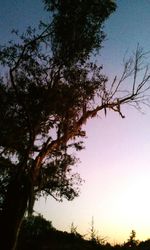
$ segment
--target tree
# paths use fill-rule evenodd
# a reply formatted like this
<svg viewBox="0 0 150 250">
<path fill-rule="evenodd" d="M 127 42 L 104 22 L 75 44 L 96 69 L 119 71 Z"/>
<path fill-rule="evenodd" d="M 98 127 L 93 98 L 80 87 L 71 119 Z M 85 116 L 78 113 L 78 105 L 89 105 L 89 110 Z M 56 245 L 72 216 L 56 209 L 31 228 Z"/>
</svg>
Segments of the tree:
<svg viewBox="0 0 150 250">
<path fill-rule="evenodd" d="M 136 233 L 133 229 L 130 234 L 130 236 L 128 240 L 124 245 L 126 248 L 136 248 L 139 242 L 140 241 L 136 240 Z"/>
<path fill-rule="evenodd" d="M 106 241 L 105 237 L 103 237 L 99 236 L 97 230 L 96 231 L 94 223 L 94 219 L 92 216 L 92 219 L 89 231 L 89 240 L 93 245 L 97 245 L 101 246 L 99 245 L 103 246 L 102 245 L 104 246 L 106 242 Z"/>
<path fill-rule="evenodd" d="M 43 249 L 43 243 L 44 245 L 46 241 L 47 243 L 48 246 L 48 239 L 51 239 L 53 235 L 56 235 L 57 233 L 56 229 L 55 229 L 50 221 L 48 221 L 41 216 L 40 215 L 36 216 L 32 216 L 34 215 L 27 217 L 24 218 L 22 223 L 18 241 L 17 249 L 25 250 L 36 249 Z"/>
<path fill-rule="evenodd" d="M 1 195 L 0 200 L 0 221 L 1 249 L 15 249 L 19 231 L 25 211 L 32 213 L 35 198 L 45 194 L 51 195 L 57 199 L 66 198 L 70 200 L 79 194 L 78 185 L 82 182 L 78 175 L 71 172 L 73 166 L 78 161 L 72 152 L 83 149 L 83 139 L 86 134 L 82 127 L 89 119 L 95 117 L 98 113 L 109 109 L 119 113 L 123 117 L 121 106 L 128 103 L 139 108 L 140 103 L 146 102 L 145 92 L 149 89 L 148 82 L 150 76 L 146 67 L 141 82 L 137 82 L 138 74 L 143 68 L 141 62 L 145 54 L 139 47 L 131 59 L 125 62 L 123 74 L 120 79 L 115 78 L 111 85 L 106 76 L 102 74 L 102 66 L 97 65 L 90 60 L 91 53 L 99 49 L 105 36 L 103 30 L 103 22 L 115 9 L 115 3 L 110 0 L 80 0 L 76 1 L 44 0 L 45 5 L 51 16 L 51 24 L 40 23 L 39 32 L 29 27 L 25 33 L 17 38 L 17 42 L 12 41 L 6 46 L 2 46 L 0 50 L 0 60 L 2 69 L 0 85 L 0 188 Z M 133 77 L 132 88 L 123 89 L 122 84 L 126 79 Z"/>
<path fill-rule="evenodd" d="M 76 158 L 72 155 L 71 151 L 73 147 L 77 150 L 83 149 L 82 143 L 78 138 L 85 136 L 85 132 L 80 128 L 86 120 L 83 113 L 83 109 L 86 109 L 92 100 L 95 92 L 99 85 L 98 81 L 93 81 L 89 74 L 90 69 L 96 72 L 100 70 L 95 68 L 94 64 L 86 63 L 90 53 L 94 49 L 98 49 L 104 37 L 102 26 L 103 22 L 111 13 L 115 8 L 115 4 L 108 1 L 94 1 L 90 4 L 86 1 L 45 1 L 45 7 L 51 12 L 51 24 L 45 24 L 41 23 L 39 32 L 29 27 L 23 35 L 17 38 L 17 42 L 10 42 L 8 46 L 2 46 L 0 52 L 0 60 L 3 68 L 1 76 L 0 93 L 1 100 L 0 125 L 1 136 L 0 153 L 1 176 L 0 180 L 1 198 L 0 231 L 2 248 L 15 249 L 16 242 L 23 216 L 27 208 L 31 214 L 35 197 L 44 193 L 49 194 L 56 198 L 64 197 L 71 199 L 78 195 L 78 189 L 75 189 L 74 184 L 79 184 L 81 180 L 77 175 L 71 173 L 71 168 L 76 162 Z M 105 76 L 100 76 L 102 82 L 105 81 Z M 7 235 L 8 240 L 3 242 Z M 17 34 L 17 30 L 12 32 Z M 74 25 L 73 29 L 69 29 Z"/>
</svg>

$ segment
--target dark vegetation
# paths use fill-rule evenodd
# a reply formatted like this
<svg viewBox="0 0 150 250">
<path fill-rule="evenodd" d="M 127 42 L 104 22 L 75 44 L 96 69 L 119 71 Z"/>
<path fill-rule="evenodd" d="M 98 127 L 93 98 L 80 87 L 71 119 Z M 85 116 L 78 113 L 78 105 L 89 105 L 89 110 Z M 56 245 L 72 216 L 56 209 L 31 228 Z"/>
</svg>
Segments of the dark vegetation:
<svg viewBox="0 0 150 250">
<path fill-rule="evenodd" d="M 44 6 L 50 17 L 49 23 L 40 22 L 39 28 L 36 30 L 30 27 L 21 35 L 17 31 L 13 31 L 18 37 L 7 44 L 0 47 L 0 63 L 1 67 L 0 82 L 0 238 L 0 249 L 15 250 L 20 229 L 26 210 L 31 217 L 35 200 L 44 195 L 51 195 L 57 200 L 67 199 L 71 200 L 79 195 L 79 188 L 82 181 L 79 175 L 72 172 L 72 168 L 77 162 L 74 152 L 84 148 L 83 141 L 86 136 L 86 131 L 82 129 L 86 122 L 102 112 L 106 115 L 108 110 L 116 112 L 123 118 L 122 105 L 129 104 L 140 110 L 142 104 L 148 104 L 149 76 L 148 67 L 144 63 L 145 54 L 139 46 L 131 58 L 125 61 L 122 75 L 114 78 L 112 82 L 102 73 L 103 65 L 94 63 L 92 55 L 96 54 L 101 49 L 105 36 L 103 29 L 104 22 L 116 9 L 115 1 L 107 0 L 43 0 Z M 130 84 L 126 85 L 126 78 Z M 138 77 L 140 72 L 140 80 Z"/>
<path fill-rule="evenodd" d="M 32 216 L 23 220 L 18 246 L 17 250 L 51 250 L 49 249 L 58 250 L 101 250 L 99 249 L 106 250 L 118 250 L 116 249 L 125 250 L 129 249 L 134 250 L 150 250 L 150 240 L 142 241 L 141 242 L 136 239 L 136 235 L 135 231 L 132 231 L 129 237 L 125 243 L 116 245 L 112 245 L 105 240 L 98 237 L 94 231 L 92 224 L 90 232 L 88 239 L 84 239 L 84 237 L 77 232 L 75 228 L 71 228 L 71 233 L 56 230 L 52 225 L 52 223 L 46 220 L 40 216 Z"/>
</svg>

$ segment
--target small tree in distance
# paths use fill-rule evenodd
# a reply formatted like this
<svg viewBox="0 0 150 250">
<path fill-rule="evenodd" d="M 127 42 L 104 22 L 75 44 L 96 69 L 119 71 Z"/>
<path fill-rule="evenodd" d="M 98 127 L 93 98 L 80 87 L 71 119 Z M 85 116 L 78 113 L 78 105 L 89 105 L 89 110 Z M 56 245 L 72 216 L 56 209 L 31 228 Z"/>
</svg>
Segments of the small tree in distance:
<svg viewBox="0 0 150 250">
<path fill-rule="evenodd" d="M 132 230 L 130 234 L 130 236 L 126 243 L 123 245 L 127 248 L 132 248 L 130 249 L 135 248 L 136 248 L 139 243 L 138 239 L 137 241 L 136 238 L 136 234 L 135 230 Z"/>
<path fill-rule="evenodd" d="M 96 229 L 95 228 L 94 221 L 94 217 L 92 217 L 91 223 L 89 231 L 89 238 L 90 242 L 94 244 L 95 245 L 105 245 L 106 241 L 106 238 L 104 237 L 99 236 L 99 235 Z"/>
<path fill-rule="evenodd" d="M 79 194 L 78 186 L 82 183 L 80 176 L 71 172 L 77 160 L 72 151 L 83 149 L 83 138 L 87 135 L 82 126 L 89 120 L 101 112 L 107 113 L 108 109 L 116 112 L 123 118 L 121 108 L 123 104 L 131 104 L 139 109 L 139 105 L 148 103 L 147 92 L 150 88 L 149 83 L 150 74 L 147 67 L 143 67 L 142 62 L 145 54 L 139 46 L 132 58 L 125 62 L 123 72 L 120 78 L 115 77 L 111 84 L 102 72 L 102 66 L 97 65 L 90 60 L 91 53 L 96 51 L 100 48 L 105 35 L 102 29 L 103 21 L 114 11 L 116 6 L 112 0 L 84 1 L 58 0 L 44 1 L 47 10 L 51 13 L 52 20 L 50 24 L 41 23 L 39 33 L 30 28 L 21 36 L 19 42 L 11 42 L 6 46 L 2 46 L 0 50 L 0 59 L 2 70 L 0 81 L 0 192 L 0 249 L 15 249 L 20 226 L 25 212 L 28 208 L 29 215 L 33 211 L 34 199 L 44 194 L 53 196 L 57 200 L 64 198 L 71 200 Z M 129 85 L 123 88 L 124 81 L 128 79 Z M 139 82 L 138 74 L 143 72 L 143 76 Z"/>
</svg>

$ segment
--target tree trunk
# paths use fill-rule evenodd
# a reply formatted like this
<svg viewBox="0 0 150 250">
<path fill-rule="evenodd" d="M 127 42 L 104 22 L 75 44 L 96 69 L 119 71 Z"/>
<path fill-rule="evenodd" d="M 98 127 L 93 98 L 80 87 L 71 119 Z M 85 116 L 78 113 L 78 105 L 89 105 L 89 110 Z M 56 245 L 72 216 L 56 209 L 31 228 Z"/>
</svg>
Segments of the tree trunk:
<svg viewBox="0 0 150 250">
<path fill-rule="evenodd" d="M 16 248 L 19 233 L 21 224 L 26 210 L 27 208 L 28 199 L 29 195 L 29 183 L 26 178 L 17 178 L 17 177 L 13 179 L 9 185 L 7 195 L 4 204 L 3 209 L 0 215 L 0 249 L 3 250 L 15 250 Z"/>
</svg>

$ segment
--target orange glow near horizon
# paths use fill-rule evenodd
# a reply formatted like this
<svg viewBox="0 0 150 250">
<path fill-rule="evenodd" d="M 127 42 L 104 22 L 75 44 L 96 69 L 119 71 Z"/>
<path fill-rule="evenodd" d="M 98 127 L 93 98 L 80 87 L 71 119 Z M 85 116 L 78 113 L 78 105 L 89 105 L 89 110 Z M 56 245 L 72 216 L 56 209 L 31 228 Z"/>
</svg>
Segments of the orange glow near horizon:
<svg viewBox="0 0 150 250">
<path fill-rule="evenodd" d="M 72 221 L 82 235 L 88 234 L 92 217 L 94 217 L 94 225 L 98 235 L 112 243 L 124 243 L 129 237 L 131 230 L 135 230 L 137 234 L 137 239 L 142 240 L 147 240 L 150 236 L 150 218 L 149 214 L 150 208 L 150 201 L 149 197 L 150 185 L 150 172 L 149 161 L 150 135 L 148 135 L 148 123 L 150 112 L 143 116 L 138 112 L 131 113 L 134 110 L 123 110 L 128 114 L 126 119 L 121 119 L 118 115 L 110 113 L 106 118 L 101 119 L 99 118 L 89 122 L 87 125 L 87 133 L 88 137 L 86 141 L 86 149 L 80 153 L 81 163 L 77 170 L 85 180 L 82 187 L 80 196 L 71 202 L 64 201 L 63 203 L 58 203 L 49 198 L 46 203 L 42 202 L 38 203 L 35 210 L 42 211 L 44 215 L 47 219 L 52 220 L 54 226 L 59 229 L 69 231 Z M 143 131 L 147 132 L 146 138 L 143 138 Z M 134 121 L 137 122 L 135 127 Z M 110 127 L 111 122 L 113 125 Z"/>
</svg>

